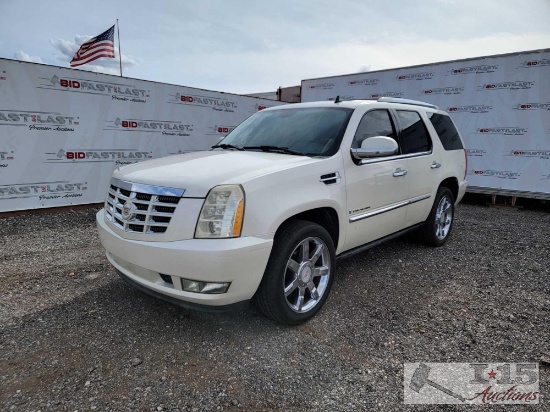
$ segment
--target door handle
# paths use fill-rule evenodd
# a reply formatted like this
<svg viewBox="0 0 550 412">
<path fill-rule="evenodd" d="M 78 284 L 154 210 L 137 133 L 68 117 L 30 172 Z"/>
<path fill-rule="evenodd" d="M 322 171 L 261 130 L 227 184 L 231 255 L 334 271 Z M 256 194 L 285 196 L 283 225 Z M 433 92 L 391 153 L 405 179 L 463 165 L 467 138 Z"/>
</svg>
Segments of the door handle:
<svg viewBox="0 0 550 412">
<path fill-rule="evenodd" d="M 395 177 L 399 177 L 407 175 L 407 171 L 399 168 L 393 173 L 394 178 Z"/>
<path fill-rule="evenodd" d="M 431 165 L 431 169 L 436 169 L 441 167 L 442 166 L 441 163 L 436 162 L 435 160 Z"/>
</svg>

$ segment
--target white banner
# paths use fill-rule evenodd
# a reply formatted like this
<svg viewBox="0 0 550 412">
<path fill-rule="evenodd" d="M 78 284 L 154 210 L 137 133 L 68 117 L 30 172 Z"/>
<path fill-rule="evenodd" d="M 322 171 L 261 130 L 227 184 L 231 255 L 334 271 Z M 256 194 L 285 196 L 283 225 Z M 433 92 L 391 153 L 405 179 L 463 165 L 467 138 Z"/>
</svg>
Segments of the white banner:
<svg viewBox="0 0 550 412">
<path fill-rule="evenodd" d="M 101 74 L 52 66 L 0 59 L 0 212 L 103 202 L 113 169 L 120 166 L 148 159 L 192 151 L 208 149 L 246 118 L 263 108 L 281 104 L 275 101 Z"/>
<path fill-rule="evenodd" d="M 338 95 L 343 99 L 374 99 L 384 96 L 408 98 L 436 104 L 451 115 L 463 137 L 468 152 L 468 174 L 469 190 L 487 193 L 509 193 L 527 197 L 550 198 L 550 49 L 544 50 L 449 62 L 406 68 L 306 80 L 302 81 L 302 102 L 332 100 Z"/>
</svg>

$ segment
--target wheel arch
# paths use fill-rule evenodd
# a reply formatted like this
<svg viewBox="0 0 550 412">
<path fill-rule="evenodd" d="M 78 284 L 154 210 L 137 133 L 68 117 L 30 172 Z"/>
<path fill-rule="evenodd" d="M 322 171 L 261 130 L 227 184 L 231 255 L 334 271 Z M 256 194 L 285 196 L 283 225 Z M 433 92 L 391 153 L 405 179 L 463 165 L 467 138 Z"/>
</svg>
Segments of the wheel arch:
<svg viewBox="0 0 550 412">
<path fill-rule="evenodd" d="M 445 179 L 440 183 L 439 187 L 445 187 L 449 189 L 453 195 L 453 198 L 455 202 L 457 201 L 459 192 L 459 186 L 458 179 L 455 177 L 449 177 Z"/>
<path fill-rule="evenodd" d="M 324 228 L 330 235 L 333 241 L 334 246 L 337 250 L 340 237 L 340 224 L 337 211 L 331 207 L 320 207 L 318 208 L 310 209 L 293 215 L 285 219 L 278 227 L 275 236 L 276 236 L 279 231 L 290 222 L 294 220 L 301 220 L 315 223 Z"/>
</svg>

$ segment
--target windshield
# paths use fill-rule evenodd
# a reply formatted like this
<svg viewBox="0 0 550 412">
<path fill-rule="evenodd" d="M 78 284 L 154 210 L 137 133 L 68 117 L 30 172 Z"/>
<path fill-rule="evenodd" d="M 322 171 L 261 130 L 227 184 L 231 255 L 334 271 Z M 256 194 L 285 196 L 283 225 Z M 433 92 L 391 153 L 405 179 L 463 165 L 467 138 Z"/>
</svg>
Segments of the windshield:
<svg viewBox="0 0 550 412">
<path fill-rule="evenodd" d="M 237 148 L 254 149 L 262 147 L 276 147 L 288 149 L 295 152 L 309 156 L 330 156 L 336 153 L 340 144 L 343 134 L 353 110 L 345 108 L 296 108 L 265 111 L 259 112 L 244 121 L 218 144 L 222 146 L 229 145 Z"/>
</svg>

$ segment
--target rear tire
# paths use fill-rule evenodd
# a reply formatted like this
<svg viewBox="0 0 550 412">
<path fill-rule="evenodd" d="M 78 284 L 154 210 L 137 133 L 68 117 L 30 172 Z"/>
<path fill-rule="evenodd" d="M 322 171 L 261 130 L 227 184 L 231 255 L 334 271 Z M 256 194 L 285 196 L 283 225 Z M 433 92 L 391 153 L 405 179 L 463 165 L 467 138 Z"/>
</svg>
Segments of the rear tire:
<svg viewBox="0 0 550 412">
<path fill-rule="evenodd" d="M 439 187 L 436 196 L 435 200 L 429 215 L 424 225 L 420 230 L 420 237 L 423 242 L 428 245 L 438 247 L 443 245 L 450 236 L 454 219 L 454 197 L 451 191 L 446 187 Z"/>
<path fill-rule="evenodd" d="M 261 312 L 268 317 L 283 324 L 294 325 L 304 323 L 315 315 L 325 303 L 331 288 L 333 280 L 335 256 L 335 248 L 331 237 L 325 229 L 317 224 L 306 221 L 295 220 L 287 223 L 276 233 L 272 251 L 262 280 L 254 299 Z"/>
</svg>

